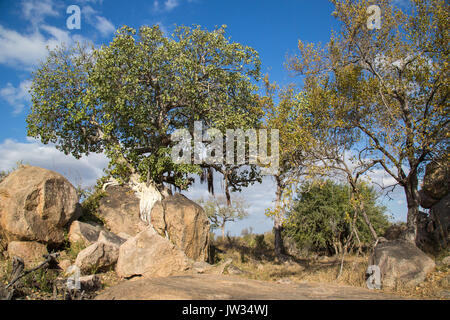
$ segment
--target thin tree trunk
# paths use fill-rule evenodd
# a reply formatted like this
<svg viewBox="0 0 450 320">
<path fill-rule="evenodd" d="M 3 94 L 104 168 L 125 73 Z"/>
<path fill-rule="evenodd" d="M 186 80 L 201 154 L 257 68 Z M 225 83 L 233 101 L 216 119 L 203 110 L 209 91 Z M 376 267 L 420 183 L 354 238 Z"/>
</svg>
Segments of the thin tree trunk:
<svg viewBox="0 0 450 320">
<path fill-rule="evenodd" d="M 362 254 L 362 246 L 356 227 L 354 227 L 354 231 L 353 229 L 357 242 L 358 242 L 358 250 L 357 254 L 360 255 Z"/>
<path fill-rule="evenodd" d="M 275 237 L 274 242 L 275 252 L 276 256 L 280 258 L 285 252 L 284 247 L 282 236 L 282 229 L 281 204 L 282 188 L 281 181 L 279 176 L 276 176 L 277 187 L 276 194 L 276 202 L 277 214 L 275 215 L 274 222 L 274 233 Z"/>
<path fill-rule="evenodd" d="M 349 240 L 344 246 L 342 249 L 342 253 L 340 267 L 338 274 L 336 278 L 337 279 L 339 279 L 341 276 L 343 271 L 343 267 L 345 256 L 347 251 L 348 243 L 350 242 L 350 238 Z"/>
<path fill-rule="evenodd" d="M 221 227 L 222 236 L 222 240 L 225 240 L 225 224 L 222 224 Z"/>
<path fill-rule="evenodd" d="M 359 210 L 361 213 L 365 222 L 367 225 L 375 242 L 377 242 L 378 238 L 377 234 L 370 220 L 365 211 L 364 204 L 363 200 L 357 186 L 357 181 L 353 178 L 351 174 L 347 173 L 347 178 L 349 183 L 351 187 L 351 195 L 352 199 L 357 201 L 355 202 L 359 203 L 359 205 L 354 207 L 355 210 Z M 356 215 L 359 212 L 355 212 Z"/>
<path fill-rule="evenodd" d="M 417 220 L 419 212 L 419 196 L 417 188 L 417 177 L 412 177 L 412 181 L 406 186 L 404 188 L 406 196 L 408 210 L 407 215 L 407 229 L 403 237 L 406 240 L 412 243 L 416 244 L 417 230 Z"/>
<path fill-rule="evenodd" d="M 370 220 L 365 211 L 363 202 L 360 199 L 360 206 L 359 208 L 364 219 L 369 228 L 369 229 L 374 240 L 375 242 L 378 238 L 377 234 Z"/>
<path fill-rule="evenodd" d="M 226 199 L 227 203 L 227 206 L 231 206 L 231 195 L 230 195 L 228 179 L 229 179 L 228 170 L 226 170 L 225 173 L 224 177 L 224 181 L 225 187 L 224 185 Z"/>
<path fill-rule="evenodd" d="M 282 224 L 279 218 L 277 217 L 276 216 L 274 224 L 275 242 L 275 252 L 278 257 L 282 256 L 285 253 L 284 248 L 283 240 L 282 235 Z"/>
<path fill-rule="evenodd" d="M 335 241 L 333 241 L 333 246 L 335 255 L 338 256 L 339 255 L 339 251 L 337 245 Z"/>
</svg>

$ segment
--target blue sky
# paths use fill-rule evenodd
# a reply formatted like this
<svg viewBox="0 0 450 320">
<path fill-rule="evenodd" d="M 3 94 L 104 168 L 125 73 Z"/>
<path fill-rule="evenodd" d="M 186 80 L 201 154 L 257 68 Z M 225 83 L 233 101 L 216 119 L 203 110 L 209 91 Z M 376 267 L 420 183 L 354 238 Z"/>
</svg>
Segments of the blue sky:
<svg viewBox="0 0 450 320">
<path fill-rule="evenodd" d="M 332 15 L 333 5 L 327 0 L 312 1 L 308 0 L 270 1 L 262 0 L 152 0 L 146 1 L 130 0 L 126 1 L 116 0 L 27 0 L 13 1 L 1 0 L 0 7 L 0 170 L 8 170 L 18 161 L 58 171 L 66 176 L 75 184 L 90 185 L 100 176 L 108 160 L 102 155 L 91 155 L 78 160 L 63 154 L 50 145 L 45 146 L 26 136 L 26 116 L 29 110 L 30 100 L 27 90 L 31 80 L 31 72 L 46 55 L 46 46 L 52 47 L 63 42 L 71 46 L 77 41 L 91 41 L 97 46 L 110 43 L 118 26 L 126 25 L 136 28 L 142 25 L 159 24 L 166 34 L 170 34 L 175 25 L 188 25 L 197 24 L 212 31 L 215 26 L 228 25 L 227 34 L 232 40 L 252 47 L 258 51 L 262 62 L 262 73 L 269 73 L 271 80 L 283 85 L 299 81 L 284 68 L 286 56 L 295 52 L 298 39 L 308 42 L 327 42 L 332 29 L 338 27 Z M 264 215 L 264 209 L 272 205 L 275 191 L 273 182 L 268 176 L 262 184 L 247 189 L 243 194 L 250 205 L 250 217 L 238 223 L 230 224 L 228 230 L 233 234 L 239 234 L 243 228 L 252 227 L 255 232 L 271 231 L 272 221 Z M 393 200 L 384 202 L 396 220 L 406 220 L 406 207 L 403 195 L 399 188 L 392 194 Z M 66 10 L 69 5 L 78 5 L 81 9 L 81 30 L 69 30 L 66 26 L 67 15 Z M 206 195 L 206 187 L 196 184 L 187 194 L 191 199 Z M 379 172 L 374 174 L 374 178 L 389 185 L 390 179 Z M 221 190 L 218 182 L 216 190 Z"/>
</svg>

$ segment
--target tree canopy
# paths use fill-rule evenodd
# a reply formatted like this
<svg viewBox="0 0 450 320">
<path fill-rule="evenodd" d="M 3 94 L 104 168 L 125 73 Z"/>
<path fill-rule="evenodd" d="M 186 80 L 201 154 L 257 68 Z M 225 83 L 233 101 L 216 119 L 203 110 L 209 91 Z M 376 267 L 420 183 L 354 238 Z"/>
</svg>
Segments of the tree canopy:
<svg viewBox="0 0 450 320">
<path fill-rule="evenodd" d="M 51 51 L 48 57 L 34 73 L 31 87 L 32 107 L 27 119 L 29 136 L 38 138 L 44 143 L 55 143 L 57 148 L 78 158 L 91 152 L 105 152 L 110 160 L 109 172 L 113 177 L 125 180 L 135 173 L 145 182 L 154 182 L 159 189 L 165 183 L 184 190 L 192 181 L 188 173 L 201 173 L 201 166 L 197 164 L 173 163 L 170 156 L 170 150 L 173 145 L 170 136 L 176 129 L 183 128 L 193 132 L 194 121 L 203 121 L 206 127 L 233 128 L 258 124 L 257 99 L 255 81 L 259 80 L 260 64 L 258 53 L 254 49 L 230 41 L 225 35 L 225 25 L 210 32 L 197 27 L 177 27 L 171 37 L 165 36 L 158 26 L 143 26 L 138 30 L 125 26 L 117 30 L 114 38 L 109 44 L 97 49 L 79 45 L 74 48 L 61 47 Z"/>
<path fill-rule="evenodd" d="M 408 207 L 406 240 L 414 241 L 416 236 L 419 201 L 418 183 L 425 164 L 433 159 L 448 153 L 449 131 L 449 25 L 449 5 L 443 0 L 411 0 L 409 9 L 403 11 L 393 6 L 390 1 L 384 0 L 377 3 L 381 8 L 381 29 L 367 27 L 369 1 L 333 0 L 335 7 L 334 15 L 340 22 L 341 30 L 333 33 L 328 44 L 323 46 L 298 42 L 299 53 L 289 59 L 290 69 L 304 76 L 303 87 L 310 109 L 314 110 L 318 120 L 328 123 L 327 127 L 346 139 L 347 147 L 358 160 L 365 163 L 366 168 L 382 169 L 404 189 Z"/>
</svg>

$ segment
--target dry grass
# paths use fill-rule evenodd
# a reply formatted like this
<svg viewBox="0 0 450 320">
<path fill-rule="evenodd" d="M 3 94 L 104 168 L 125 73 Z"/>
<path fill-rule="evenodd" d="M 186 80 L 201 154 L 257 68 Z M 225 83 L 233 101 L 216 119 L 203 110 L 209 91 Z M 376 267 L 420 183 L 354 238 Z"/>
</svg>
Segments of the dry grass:
<svg viewBox="0 0 450 320">
<path fill-rule="evenodd" d="M 368 256 L 347 255 L 345 259 L 341 276 L 337 279 L 340 267 L 340 259 L 333 257 L 307 257 L 300 259 L 291 258 L 284 262 L 277 261 L 273 254 L 273 245 L 266 240 L 273 240 L 270 236 L 265 238 L 263 244 L 259 243 L 259 248 L 255 247 L 255 242 L 248 238 L 238 237 L 215 241 L 215 245 L 221 252 L 216 255 L 217 260 L 224 260 L 230 257 L 233 261 L 233 265 L 245 272 L 239 276 L 255 280 L 276 281 L 297 283 L 304 282 L 328 283 L 366 288 L 365 272 L 368 266 Z M 445 296 L 444 291 L 450 292 L 449 287 L 450 272 L 449 267 L 440 265 L 438 259 L 436 270 L 428 275 L 425 281 L 415 288 L 410 289 L 398 288 L 394 290 L 382 289 L 382 293 L 389 293 L 408 298 L 423 299 L 450 299 L 450 296 Z"/>
</svg>

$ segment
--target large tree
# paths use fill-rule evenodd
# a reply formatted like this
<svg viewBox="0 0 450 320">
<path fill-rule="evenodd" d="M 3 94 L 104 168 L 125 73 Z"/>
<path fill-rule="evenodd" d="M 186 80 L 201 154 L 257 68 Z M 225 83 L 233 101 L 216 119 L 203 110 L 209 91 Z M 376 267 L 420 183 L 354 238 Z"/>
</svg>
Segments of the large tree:
<svg viewBox="0 0 450 320">
<path fill-rule="evenodd" d="M 188 129 L 192 135 L 195 121 L 203 121 L 206 127 L 234 128 L 243 124 L 255 124 L 258 120 L 255 111 L 257 101 L 255 81 L 259 79 L 260 61 L 255 49 L 230 41 L 225 35 L 225 26 L 209 32 L 199 27 L 178 27 L 170 37 L 165 36 L 158 26 L 143 26 L 138 30 L 125 26 L 117 31 L 112 42 L 97 49 L 80 46 L 69 48 L 63 47 L 50 51 L 47 58 L 34 73 L 31 89 L 32 107 L 27 119 L 29 136 L 38 138 L 44 143 L 55 143 L 57 148 L 78 158 L 91 152 L 104 152 L 110 160 L 108 173 L 115 179 L 132 184 L 141 196 L 141 217 L 146 220 L 155 201 L 161 198 L 161 191 L 167 186 L 185 189 L 192 183 L 191 173 L 200 174 L 205 165 L 201 163 L 173 163 L 170 150 L 174 145 L 170 135 L 177 129 Z"/>
<path fill-rule="evenodd" d="M 406 239 L 412 242 L 416 239 L 419 208 L 419 179 L 426 164 L 437 156 L 448 155 L 449 121 L 449 29 L 449 4 L 443 0 L 412 0 L 405 11 L 396 8 L 387 0 L 381 0 L 376 3 L 381 8 L 380 29 L 369 23 L 375 17 L 371 1 L 333 0 L 335 7 L 334 15 L 341 22 L 341 30 L 332 34 L 330 41 L 326 46 L 298 43 L 299 53 L 290 59 L 289 64 L 291 69 L 304 76 L 303 82 L 308 101 L 313 102 L 334 120 L 335 128 L 352 132 L 354 138 L 353 151 L 359 158 L 368 160 L 376 168 L 381 168 L 403 188 L 406 197 L 408 210 Z"/>
</svg>

